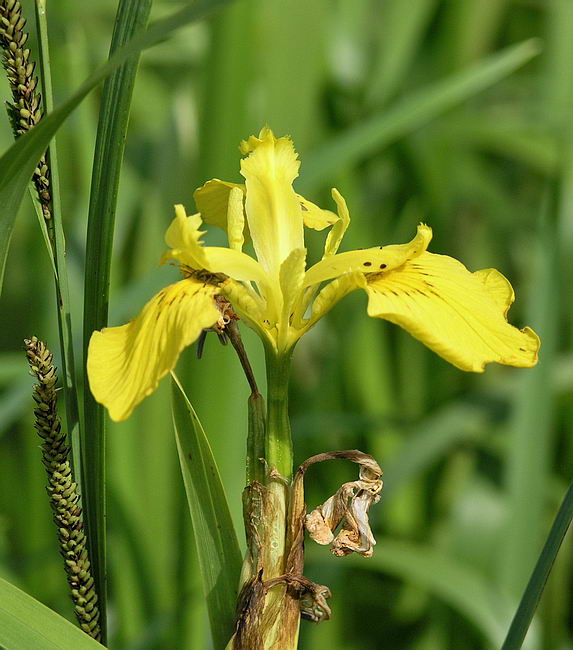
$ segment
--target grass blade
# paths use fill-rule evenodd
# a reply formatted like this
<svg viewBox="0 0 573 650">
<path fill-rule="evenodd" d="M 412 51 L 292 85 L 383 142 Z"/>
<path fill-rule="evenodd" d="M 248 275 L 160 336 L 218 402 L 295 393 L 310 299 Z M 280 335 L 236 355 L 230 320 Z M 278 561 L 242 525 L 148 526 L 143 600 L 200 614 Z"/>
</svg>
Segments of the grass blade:
<svg viewBox="0 0 573 650">
<path fill-rule="evenodd" d="M 100 597 L 102 636 L 105 643 L 106 633 L 105 455 L 104 409 L 92 398 L 86 372 L 87 351 L 91 332 L 107 325 L 109 288 L 115 217 L 120 174 L 123 158 L 130 107 L 140 53 L 133 55 L 106 80 L 103 91 L 96 140 L 91 187 L 87 234 L 84 291 L 84 320 L 83 324 L 84 342 L 84 422 L 82 444 L 82 492 L 85 505 L 88 542 L 97 591 Z M 136 33 L 144 29 L 150 12 L 152 0 L 120 0 L 110 50 L 110 57 Z"/>
<path fill-rule="evenodd" d="M 23 648 L 34 648 L 34 650 L 59 650 L 63 648 L 74 648 L 74 650 L 96 650 L 104 647 L 61 616 L 10 583 L 0 578 L 0 647 L 10 650 L 17 650 Z"/>
<path fill-rule="evenodd" d="M 40 211 L 41 224 L 45 224 L 50 244 L 48 250 L 54 265 L 59 336 L 62 364 L 62 372 L 66 411 L 67 431 L 70 442 L 75 450 L 79 441 L 79 419 L 77 389 L 78 383 L 76 379 L 69 291 L 65 251 L 65 241 L 62 222 L 62 213 L 56 143 L 54 138 L 50 143 L 46 156 L 49 169 L 51 201 L 51 219 L 45 221 Z M 53 97 L 46 11 L 46 0 L 36 0 L 35 4 L 41 84 L 45 114 L 50 114 L 53 110 Z"/>
<path fill-rule="evenodd" d="M 539 40 L 531 39 L 493 55 L 464 71 L 413 94 L 386 111 L 334 138 L 312 155 L 307 156 L 304 166 L 304 172 L 298 185 L 303 194 L 312 188 L 323 183 L 342 167 L 356 163 L 363 157 L 378 150 L 424 124 L 449 109 L 499 81 L 529 61 L 540 52 Z"/>
<path fill-rule="evenodd" d="M 156 21 L 149 29 L 130 40 L 127 44 L 117 50 L 113 56 L 90 76 L 72 97 L 57 108 L 29 132 L 18 139 L 4 154 L 0 159 L 0 289 L 2 285 L 7 256 L 15 218 L 30 179 L 39 160 L 60 126 L 92 89 L 134 54 L 155 44 L 165 38 L 168 34 L 190 22 L 201 19 L 219 7 L 226 4 L 231 0 L 202 0 L 190 6 L 186 6 L 166 18 Z"/>
<path fill-rule="evenodd" d="M 174 427 L 181 466 L 194 532 L 204 591 L 207 603 L 214 646 L 223 649 L 232 636 L 237 592 L 241 563 L 241 555 L 220 476 L 205 433 L 180 383 L 173 374 L 172 391 L 172 403 Z"/>
<path fill-rule="evenodd" d="M 518 650 L 522 645 L 556 557 L 564 537 L 573 518 L 573 482 L 569 488 L 561 505 L 541 553 L 523 595 L 519 606 L 513 619 L 506 638 L 501 650 Z"/>
</svg>

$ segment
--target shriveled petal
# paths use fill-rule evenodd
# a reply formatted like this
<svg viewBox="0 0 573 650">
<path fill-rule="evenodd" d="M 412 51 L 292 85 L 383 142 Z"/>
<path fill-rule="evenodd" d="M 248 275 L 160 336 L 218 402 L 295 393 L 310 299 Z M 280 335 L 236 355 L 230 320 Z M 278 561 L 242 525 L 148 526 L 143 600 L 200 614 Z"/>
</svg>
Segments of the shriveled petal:
<svg viewBox="0 0 573 650">
<path fill-rule="evenodd" d="M 331 226 L 338 221 L 338 217 L 334 212 L 322 209 L 299 194 L 296 194 L 301 206 L 304 224 L 307 227 L 319 231 Z"/>
<path fill-rule="evenodd" d="M 246 178 L 246 215 L 257 258 L 267 273 L 278 278 L 280 266 L 293 249 L 304 248 L 303 227 L 303 215 L 300 201 L 291 185 L 298 174 L 299 164 L 291 139 L 287 137 L 276 138 L 270 129 L 264 128 L 257 139 L 253 136 L 241 144 L 241 152 L 250 155 L 241 161 L 241 174 Z"/>
<path fill-rule="evenodd" d="M 246 185 L 227 182 L 217 179 L 212 179 L 196 190 L 193 195 L 197 209 L 201 214 L 202 219 L 205 223 L 216 226 L 227 232 L 227 211 L 230 193 L 233 188 L 239 188 L 244 194 Z"/>
<path fill-rule="evenodd" d="M 166 232 L 165 240 L 170 250 L 163 255 L 162 262 L 173 259 L 193 269 L 200 270 L 206 270 L 212 273 L 221 273 L 242 281 L 258 281 L 262 286 L 266 286 L 267 279 L 260 264 L 251 257 L 238 250 L 229 249 L 224 247 L 205 247 L 201 239 L 204 232 L 199 230 L 202 222 L 199 214 L 187 216 L 183 205 L 176 205 L 176 216 Z"/>
<path fill-rule="evenodd" d="M 400 326 L 452 364 L 466 371 L 483 372 L 485 364 L 492 362 L 521 367 L 530 367 L 536 364 L 540 342 L 538 336 L 528 327 L 520 330 L 507 323 L 506 315 L 515 295 L 507 279 L 494 268 L 471 273 L 458 261 L 450 257 L 426 252 L 414 259 L 407 260 L 401 267 L 389 272 L 367 277 L 368 315 L 386 319 Z"/>
<path fill-rule="evenodd" d="M 130 415 L 134 407 L 155 390 L 161 378 L 174 368 L 181 351 L 196 340 L 203 329 L 213 326 L 219 320 L 220 314 L 214 303 L 213 296 L 220 292 L 218 287 L 189 278 L 171 285 L 162 290 L 147 303 L 140 314 L 128 324 L 118 327 L 105 328 L 92 334 L 88 351 L 87 370 L 91 390 L 96 400 L 107 407 L 111 418 L 116 421 L 124 420 Z"/>
<path fill-rule="evenodd" d="M 352 272 L 359 271 L 365 274 L 376 274 L 383 270 L 388 271 L 399 267 L 407 260 L 417 257 L 426 250 L 432 236 L 431 228 L 424 224 L 420 224 L 416 235 L 412 241 L 406 244 L 398 245 L 392 245 L 352 251 L 326 257 L 309 269 L 305 275 L 304 286 L 310 286 Z"/>
</svg>

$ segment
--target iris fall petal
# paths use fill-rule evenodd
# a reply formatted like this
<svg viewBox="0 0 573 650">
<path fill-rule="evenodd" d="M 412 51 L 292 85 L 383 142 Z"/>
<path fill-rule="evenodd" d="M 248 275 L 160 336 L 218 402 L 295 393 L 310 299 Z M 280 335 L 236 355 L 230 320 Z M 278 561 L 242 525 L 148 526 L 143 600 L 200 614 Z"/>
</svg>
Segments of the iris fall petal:
<svg viewBox="0 0 573 650">
<path fill-rule="evenodd" d="M 217 287 L 189 278 L 164 288 L 147 303 L 140 314 L 129 323 L 119 327 L 110 327 L 93 333 L 89 344 L 87 368 L 91 391 L 98 402 L 106 405 L 113 420 L 120 421 L 128 418 L 134 407 L 155 390 L 161 378 L 174 368 L 181 351 L 196 340 L 203 329 L 213 326 L 219 320 L 220 314 L 214 303 L 213 296 L 220 291 Z"/>
<path fill-rule="evenodd" d="M 505 277 L 494 269 L 471 273 L 458 261 L 450 257 L 425 252 L 418 257 L 408 260 L 400 267 L 389 272 L 367 277 L 368 315 L 388 320 L 400 326 L 452 364 L 465 371 L 483 372 L 485 364 L 492 362 L 521 367 L 530 367 L 536 364 L 540 340 L 530 328 L 518 329 L 507 322 L 506 315 L 513 300 L 513 290 Z"/>
</svg>

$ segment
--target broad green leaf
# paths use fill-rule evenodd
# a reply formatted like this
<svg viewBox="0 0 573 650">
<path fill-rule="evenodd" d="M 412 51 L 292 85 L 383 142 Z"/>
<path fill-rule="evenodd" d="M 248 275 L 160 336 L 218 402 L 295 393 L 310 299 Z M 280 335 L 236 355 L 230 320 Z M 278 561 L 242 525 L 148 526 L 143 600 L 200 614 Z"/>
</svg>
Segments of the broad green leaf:
<svg viewBox="0 0 573 650">
<path fill-rule="evenodd" d="M 573 518 L 573 482 L 569 488 L 558 512 L 539 558 L 526 588 L 501 650 L 519 650 L 522 646 L 525 637 L 542 594 L 550 572 L 560 547 Z"/>
<path fill-rule="evenodd" d="M 402 137 L 441 114 L 504 78 L 536 56 L 540 50 L 538 39 L 531 39 L 492 55 L 470 68 L 412 94 L 392 107 L 361 123 L 331 140 L 312 155 L 306 157 L 298 186 L 303 193 L 333 177 L 334 173 L 342 167 L 354 164 L 362 158 L 379 150 Z"/>
<path fill-rule="evenodd" d="M 89 550 L 100 603 L 102 625 L 102 639 L 106 640 L 106 546 L 105 519 L 106 513 L 104 408 L 92 398 L 86 371 L 87 349 L 92 331 L 107 326 L 109 287 L 117 198 L 131 102 L 140 53 L 134 55 L 113 73 L 105 82 L 102 95 L 92 172 L 87 234 L 84 291 L 84 365 L 84 422 L 81 452 L 82 466 L 82 493 L 85 504 Z M 110 50 L 110 57 L 146 26 L 153 0 L 120 0 Z"/>
<path fill-rule="evenodd" d="M 65 649 L 84 650 L 96 650 L 104 647 L 61 616 L 15 586 L 0 578 L 0 646 L 5 650 L 61 650 Z"/>
<path fill-rule="evenodd" d="M 29 181 L 40 158 L 48 146 L 50 141 L 64 121 L 93 88 L 134 54 L 155 44 L 165 38 L 169 33 L 186 24 L 204 17 L 230 0 L 200 0 L 190 6 L 186 6 L 166 18 L 156 21 L 147 31 L 136 36 L 125 45 L 117 50 L 107 63 L 98 68 L 84 83 L 74 95 L 42 120 L 40 124 L 16 141 L 4 154 L 0 159 L 0 288 L 2 283 L 15 217 L 24 195 Z"/>
<path fill-rule="evenodd" d="M 223 648 L 232 636 L 238 585 L 241 566 L 241 555 L 220 476 L 206 436 L 194 410 L 177 378 L 172 374 L 172 405 L 175 434 L 192 523 L 214 644 L 215 648 Z"/>
</svg>

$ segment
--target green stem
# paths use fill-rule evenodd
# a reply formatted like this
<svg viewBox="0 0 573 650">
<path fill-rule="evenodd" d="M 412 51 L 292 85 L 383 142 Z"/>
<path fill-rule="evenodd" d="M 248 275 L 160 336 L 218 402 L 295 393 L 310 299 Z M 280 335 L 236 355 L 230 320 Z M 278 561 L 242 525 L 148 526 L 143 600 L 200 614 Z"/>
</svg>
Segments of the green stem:
<svg viewBox="0 0 573 650">
<path fill-rule="evenodd" d="M 288 412 L 288 386 L 292 351 L 277 357 L 275 350 L 266 349 L 267 388 L 267 419 L 265 452 L 269 470 L 276 469 L 280 475 L 290 483 L 293 469 L 293 455 L 291 433 Z M 276 483 L 276 480 L 271 478 L 271 483 Z"/>
<path fill-rule="evenodd" d="M 262 552 L 263 579 L 267 581 L 285 574 L 288 551 L 288 522 L 289 500 L 293 469 L 293 453 L 290 424 L 288 413 L 288 388 L 291 356 L 291 352 L 279 356 L 272 350 L 266 349 L 267 386 L 267 417 L 265 435 L 265 455 L 267 463 L 266 482 L 266 504 L 263 526 L 264 530 Z M 293 600 L 287 592 L 284 584 L 279 584 L 268 591 L 265 601 L 263 619 L 273 623 L 263 628 L 263 648 L 275 650 L 293 650 L 297 647 L 299 622 L 300 618 L 298 602 Z"/>
</svg>

